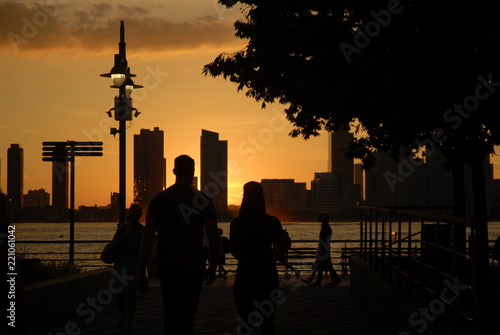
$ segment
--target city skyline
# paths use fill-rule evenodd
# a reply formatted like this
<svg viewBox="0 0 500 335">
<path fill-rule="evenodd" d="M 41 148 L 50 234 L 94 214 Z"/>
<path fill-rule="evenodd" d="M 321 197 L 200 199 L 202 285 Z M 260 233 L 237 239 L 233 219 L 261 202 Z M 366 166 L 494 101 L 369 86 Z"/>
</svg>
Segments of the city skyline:
<svg viewBox="0 0 500 335">
<path fill-rule="evenodd" d="M 324 172 L 327 171 L 332 170 L 331 151 L 331 143 L 328 144 L 329 149 L 324 154 L 325 156 L 329 156 L 327 168 L 323 170 L 314 171 L 311 175 L 302 180 L 291 178 L 283 177 L 279 175 L 273 176 L 265 176 L 259 179 L 254 180 L 260 182 L 263 180 L 278 180 L 292 179 L 299 183 L 305 184 L 307 190 L 312 190 L 314 181 L 317 175 L 330 174 L 332 172 Z M 386 160 L 381 159 L 369 172 L 370 174 L 379 173 L 382 181 L 380 186 L 381 186 L 385 189 L 390 189 L 391 185 L 387 184 L 387 181 L 382 172 L 389 172 L 394 173 L 393 169 L 397 169 L 398 163 L 390 160 L 390 169 L 387 165 Z M 53 164 L 50 164 L 51 168 L 49 171 L 51 179 L 50 181 L 51 187 L 28 188 L 24 187 L 22 191 L 24 197 L 26 195 L 31 191 L 37 191 L 41 189 L 50 190 L 51 205 L 54 206 L 54 180 L 60 179 L 61 167 L 54 169 Z M 196 170 L 199 171 L 201 167 L 201 162 L 200 158 L 202 149 L 200 147 L 198 153 L 194 153 L 193 157 L 195 161 Z M 91 207 L 95 205 L 102 206 L 110 205 L 109 194 L 117 192 L 117 190 L 110 190 L 107 194 L 107 199 L 105 202 L 101 203 L 90 204 Z M 145 132 L 149 132 L 154 133 L 159 131 L 158 127 L 154 127 L 153 132 L 148 129 L 142 129 L 140 134 L 134 134 L 134 137 Z M 200 181 L 199 188 L 202 189 L 203 187 L 201 183 L 201 173 L 195 173 L 195 178 Z M 210 131 L 202 130 L 203 133 L 213 135 L 214 133 L 218 140 L 218 134 Z M 23 150 L 22 145 L 16 146 L 19 144 L 11 144 L 10 150 L 14 147 Z M 231 169 L 235 169 L 235 166 L 229 166 L 227 175 L 231 177 Z M 173 176 L 165 186 L 167 187 L 173 183 L 175 179 Z M 59 206 L 63 206 L 61 201 L 65 201 L 67 204 L 67 198 L 61 198 L 59 202 Z M 438 165 L 434 164 L 438 169 L 443 169 L 442 162 Z M 493 173 L 493 166 L 491 163 L 491 173 L 493 177 L 492 180 L 496 178 Z M 354 177 L 354 172 L 357 167 L 355 166 L 360 164 L 353 164 L 352 168 Z M 127 179 L 127 184 L 134 185 L 134 181 L 132 178 L 129 182 Z M 241 203 L 232 203 L 228 201 L 227 205 L 238 205 Z M 81 206 L 88 206 L 89 204 L 79 204 L 77 202 L 76 207 Z M 328 136 L 330 143 L 334 137 L 336 136 Z M 7 188 L 1 192 L 7 193 Z M 393 196 L 397 196 L 397 192 L 392 194 Z M 23 154 L 22 161 L 26 160 Z M 24 180 L 19 181 L 24 185 Z M 229 159 L 230 163 L 235 163 L 230 159 Z M 412 176 L 408 179 L 415 179 Z M 441 178 L 440 175 L 434 178 Z M 219 141 L 223 143 L 228 141 Z M 171 163 L 173 167 L 173 158 Z M 167 161 L 165 165 L 169 166 Z M 133 199 L 130 203 L 135 202 Z M 59 197 L 63 196 L 59 193 Z M 23 170 L 26 168 L 23 165 Z M 350 137 L 353 134 L 349 134 Z M 227 146 L 228 143 L 224 144 Z M 67 190 L 63 192 L 68 192 Z"/>
<path fill-rule="evenodd" d="M 62 5 L 40 6 L 36 0 L 22 2 L 6 1 L 0 2 L 0 63 L 4 64 L 0 89 L 3 93 L 3 114 L 0 123 L 0 186 L 5 193 L 7 184 L 7 148 L 13 143 L 19 143 L 24 149 L 25 180 L 24 191 L 40 189 L 51 190 L 51 165 L 41 162 L 42 141 L 92 140 L 104 142 L 103 156 L 92 160 L 79 159 L 76 175 L 76 205 L 108 204 L 110 192 L 118 192 L 118 137 L 110 136 L 110 128 L 118 125 L 104 113 L 113 106 L 114 90 L 109 88 L 110 82 L 98 75 L 111 69 L 119 38 L 120 19 L 125 21 L 127 56 L 136 84 L 143 85 L 143 89 L 133 93 L 132 98 L 141 115 L 128 124 L 127 143 L 133 143 L 133 134 L 144 128 L 160 127 L 165 133 L 165 157 L 169 163 L 179 154 L 189 154 L 197 163 L 195 174 L 200 176 L 198 156 L 200 129 L 212 129 L 228 141 L 228 204 L 240 204 L 244 182 L 269 178 L 288 178 L 309 183 L 314 173 L 328 171 L 328 135 L 322 130 L 320 136 L 307 141 L 287 135 L 293 128 L 283 111 L 284 107 L 275 103 L 262 110 L 260 104 L 247 97 L 230 82 L 202 76 L 202 68 L 222 52 L 241 49 L 247 42 L 235 38 L 233 23 L 243 15 L 237 7 L 228 10 L 214 2 L 191 0 L 165 2 L 153 0 L 138 3 L 126 0 L 117 5 L 76 0 Z M 127 203 L 133 202 L 133 149 L 130 144 L 127 149 Z M 495 177 L 499 176 L 500 158 L 494 155 Z M 171 169 L 167 168 L 167 187 L 175 180 Z"/>
<path fill-rule="evenodd" d="M 388 207 L 395 206 L 409 207 L 434 205 L 443 209 L 452 207 L 452 195 L 451 172 L 443 167 L 445 160 L 442 155 L 434 154 L 426 158 L 424 163 L 416 167 L 414 172 L 408 175 L 405 182 L 392 185 L 387 183 L 387 174 L 396 175 L 399 165 L 385 153 L 379 156 L 374 167 L 368 171 L 365 178 L 355 177 L 358 166 L 353 161 L 342 156 L 340 143 L 344 143 L 353 136 L 349 132 L 341 131 L 331 134 L 329 150 L 331 172 L 315 172 L 309 190 L 305 182 L 284 178 L 264 178 L 260 180 L 262 184 L 269 212 L 290 221 L 298 220 L 303 221 L 314 220 L 314 214 L 318 212 L 329 213 L 334 219 L 351 219 L 357 217 L 357 204 L 361 201 L 368 206 Z M 219 133 L 202 130 L 200 152 L 201 170 L 205 172 L 204 181 L 197 185 L 197 175 L 193 186 L 203 190 L 217 205 L 219 216 L 229 219 L 238 204 L 230 204 L 228 209 L 226 188 L 224 176 L 227 176 L 227 141 L 219 139 Z M 165 161 L 162 157 L 163 132 L 156 126 L 153 131 L 142 128 L 139 135 L 135 135 L 134 151 L 137 154 L 133 162 L 143 161 L 143 168 L 134 167 L 134 175 L 160 174 L 158 178 L 149 181 L 157 185 L 145 186 L 145 190 L 165 187 L 164 181 Z M 13 143 L 9 149 L 9 170 L 14 186 L 13 193 L 7 195 L 11 200 L 12 209 L 21 209 L 14 199 L 29 201 L 31 205 L 23 206 L 29 212 L 21 213 L 23 218 L 29 220 L 37 213 L 36 209 L 48 209 L 50 194 L 43 189 L 29 190 L 20 194 L 23 182 L 20 172 L 23 160 L 22 147 Z M 499 199 L 497 191 L 500 179 L 493 179 L 493 166 L 486 160 L 485 165 L 486 181 L 486 190 L 488 202 L 488 215 L 498 218 L 497 204 Z M 117 193 L 111 195 L 111 204 L 96 206 L 78 206 L 80 219 L 100 218 L 104 220 L 113 218 L 113 198 Z M 43 215 L 47 220 L 61 220 L 64 216 L 60 209 L 67 209 L 67 205 L 56 204 L 53 195 L 51 209 Z M 470 184 L 470 170 L 466 169 L 467 180 L 466 185 L 466 213 L 471 216 L 473 212 Z M 153 160 L 161 161 L 156 167 L 157 172 L 144 170 Z M 67 198 L 67 190 L 60 189 L 60 198 Z M 144 192 L 139 197 L 144 199 L 155 195 Z M 360 189 L 365 189 L 366 199 L 362 200 Z M 146 209 L 149 200 L 138 203 Z M 52 181 L 61 179 L 59 174 L 55 174 Z"/>
</svg>

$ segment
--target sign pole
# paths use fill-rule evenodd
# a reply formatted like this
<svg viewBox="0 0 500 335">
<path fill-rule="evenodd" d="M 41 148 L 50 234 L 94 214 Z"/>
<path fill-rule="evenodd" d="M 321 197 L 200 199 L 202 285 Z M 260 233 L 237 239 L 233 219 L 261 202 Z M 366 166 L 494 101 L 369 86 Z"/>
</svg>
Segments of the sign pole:
<svg viewBox="0 0 500 335">
<path fill-rule="evenodd" d="M 69 258 L 69 262 L 73 264 L 74 262 L 74 232 L 75 224 L 74 220 L 75 212 L 74 214 L 75 208 L 75 169 L 74 164 L 75 160 L 74 153 L 74 141 L 69 142 L 71 146 L 70 157 L 70 237 Z"/>
</svg>

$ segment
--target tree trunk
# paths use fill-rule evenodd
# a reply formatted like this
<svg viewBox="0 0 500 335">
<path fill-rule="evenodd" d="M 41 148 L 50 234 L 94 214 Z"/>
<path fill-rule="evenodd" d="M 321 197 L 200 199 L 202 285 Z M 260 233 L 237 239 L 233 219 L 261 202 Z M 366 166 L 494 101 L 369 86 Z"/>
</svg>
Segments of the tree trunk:
<svg viewBox="0 0 500 335">
<path fill-rule="evenodd" d="M 473 270 L 475 277 L 474 287 L 476 302 L 475 310 L 479 328 L 481 334 L 490 334 L 491 326 L 491 308 L 489 270 L 488 232 L 487 207 L 484 166 L 484 153 L 473 157 L 471 163 L 472 179 L 472 183 L 474 202 L 474 215 L 476 223 L 476 239 L 475 252 L 476 262 Z"/>
<path fill-rule="evenodd" d="M 453 216 L 466 217 L 465 185 L 464 160 L 455 160 L 452 167 L 453 181 Z M 466 227 L 464 226 L 455 225 L 453 228 L 453 242 L 458 254 L 454 259 L 455 276 L 456 274 L 461 281 L 466 277 L 466 258 L 459 255 L 466 255 L 467 249 L 467 238 Z"/>
</svg>

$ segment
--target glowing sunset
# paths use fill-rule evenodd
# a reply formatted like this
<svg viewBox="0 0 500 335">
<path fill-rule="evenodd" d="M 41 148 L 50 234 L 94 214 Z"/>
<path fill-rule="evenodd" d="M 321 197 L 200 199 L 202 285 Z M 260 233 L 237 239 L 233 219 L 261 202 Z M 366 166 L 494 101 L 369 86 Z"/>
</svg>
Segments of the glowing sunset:
<svg viewBox="0 0 500 335">
<path fill-rule="evenodd" d="M 130 139 L 143 128 L 151 129 L 158 127 L 165 132 L 165 156 L 167 160 L 167 186 L 173 183 L 173 158 L 185 152 L 195 158 L 198 169 L 201 128 L 219 132 L 221 139 L 228 141 L 228 159 L 236 169 L 229 170 L 229 204 L 239 204 L 243 185 L 246 181 L 267 178 L 290 178 L 309 183 L 315 172 L 327 171 L 327 137 L 323 136 L 306 141 L 288 136 L 292 128 L 279 105 L 273 105 L 264 110 L 254 101 L 237 92 L 235 85 L 224 81 L 202 76 L 202 67 L 213 60 L 219 53 L 236 51 L 244 47 L 244 42 L 234 37 L 233 23 L 241 14 L 237 7 L 229 11 L 213 1 L 148 1 L 140 3 L 125 1 L 119 5 L 76 1 L 56 1 L 46 6 L 39 6 L 36 1 L 28 2 L 1 1 L 0 6 L 1 27 L 0 54 L 3 71 L 1 85 L 4 107 L 3 117 L 0 122 L 2 150 L 1 188 L 6 188 L 6 152 L 11 143 L 19 143 L 24 150 L 25 191 L 43 188 L 51 192 L 51 165 L 41 161 L 42 141 L 95 140 L 104 142 L 103 157 L 79 160 L 76 170 L 76 205 L 107 205 L 110 200 L 110 192 L 118 192 L 118 139 L 109 134 L 110 127 L 117 127 L 117 122 L 104 113 L 112 106 L 116 91 L 109 88 L 112 83 L 98 75 L 109 71 L 113 65 L 113 54 L 118 52 L 120 19 L 125 21 L 128 62 L 136 83 L 145 87 L 132 94 L 134 105 L 142 114 L 130 123 L 127 132 L 127 200 L 132 201 L 133 146 Z"/>
</svg>

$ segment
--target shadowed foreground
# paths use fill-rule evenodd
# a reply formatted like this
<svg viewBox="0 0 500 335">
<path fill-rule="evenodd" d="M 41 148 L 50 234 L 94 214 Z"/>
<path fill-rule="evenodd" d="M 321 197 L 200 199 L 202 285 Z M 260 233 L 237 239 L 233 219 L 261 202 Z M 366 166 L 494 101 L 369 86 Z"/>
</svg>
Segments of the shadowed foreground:
<svg viewBox="0 0 500 335">
<path fill-rule="evenodd" d="M 301 334 L 331 334 L 340 335 L 347 334 L 356 335 L 360 334 L 381 335 L 392 334 L 384 325 L 373 318 L 371 313 L 355 303 L 349 292 L 348 278 L 337 287 L 329 286 L 308 286 L 294 279 L 287 283 L 281 283 L 281 289 L 284 293 L 282 302 L 278 307 L 276 318 L 276 333 L 284 335 Z M 210 286 L 204 287 L 202 291 L 195 326 L 195 334 L 219 334 L 224 335 L 237 334 L 237 319 L 236 310 L 232 294 L 232 285 L 235 277 L 229 277 L 227 281 L 220 279 Z M 138 295 L 135 320 L 133 325 L 135 334 L 162 334 L 163 325 L 162 318 L 162 303 L 161 290 L 158 281 L 153 279 L 150 283 L 150 290 L 148 296 Z M 95 319 L 87 324 L 85 318 L 74 319 L 83 334 L 108 334 L 127 333 L 117 329 L 117 313 L 116 306 L 112 303 L 101 312 L 97 313 Z M 63 323 L 45 332 L 38 334 L 66 334 Z M 260 335 L 260 330 L 255 333 Z"/>
</svg>

